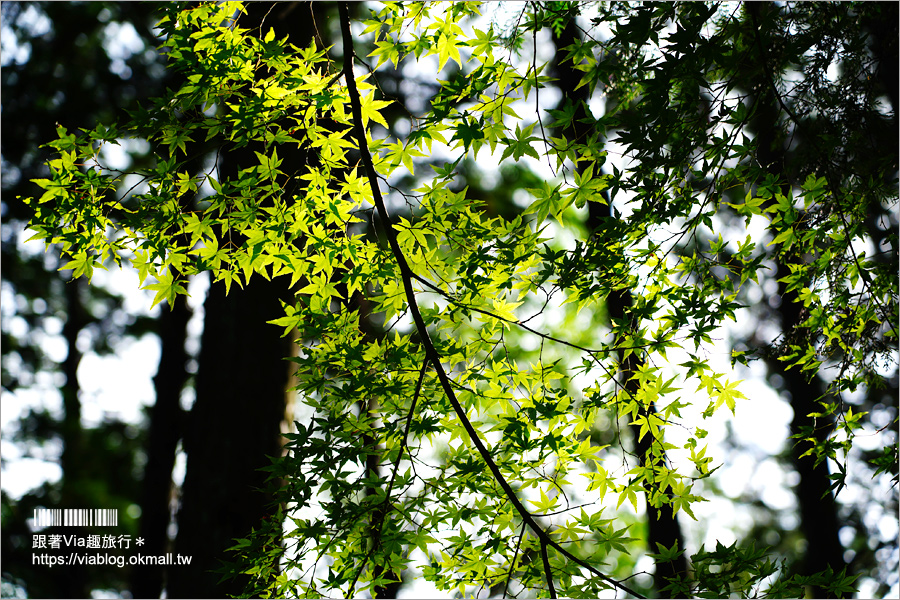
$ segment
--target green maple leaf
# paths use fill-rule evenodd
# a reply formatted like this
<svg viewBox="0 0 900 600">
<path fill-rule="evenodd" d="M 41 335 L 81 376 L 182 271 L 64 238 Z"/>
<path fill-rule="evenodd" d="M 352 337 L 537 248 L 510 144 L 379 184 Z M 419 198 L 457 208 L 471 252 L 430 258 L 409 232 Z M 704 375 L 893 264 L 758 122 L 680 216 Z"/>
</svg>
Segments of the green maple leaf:
<svg viewBox="0 0 900 600">
<path fill-rule="evenodd" d="M 470 145 L 476 140 L 481 140 L 485 138 L 482 124 L 474 119 L 464 119 L 455 129 L 455 133 L 451 139 L 451 141 L 455 139 L 462 141 L 465 150 L 468 150 Z"/>
<path fill-rule="evenodd" d="M 374 93 L 360 98 L 360 105 L 364 128 L 367 127 L 370 120 L 374 121 L 384 127 L 389 129 L 388 123 L 380 113 L 379 110 L 391 104 L 391 101 L 375 100 Z"/>
<path fill-rule="evenodd" d="M 442 33 L 439 37 L 437 44 L 439 55 L 439 59 L 438 72 L 442 69 L 448 58 L 452 58 L 462 69 L 462 64 L 460 54 L 456 44 L 456 36 L 451 37 Z"/>
<path fill-rule="evenodd" d="M 163 300 L 167 300 L 170 305 L 172 305 L 178 293 L 187 295 L 187 290 L 179 283 L 175 282 L 174 277 L 171 271 L 167 269 L 163 275 L 156 275 L 157 283 L 147 285 L 142 289 L 153 290 L 157 292 L 152 303 L 151 308 Z"/>
</svg>

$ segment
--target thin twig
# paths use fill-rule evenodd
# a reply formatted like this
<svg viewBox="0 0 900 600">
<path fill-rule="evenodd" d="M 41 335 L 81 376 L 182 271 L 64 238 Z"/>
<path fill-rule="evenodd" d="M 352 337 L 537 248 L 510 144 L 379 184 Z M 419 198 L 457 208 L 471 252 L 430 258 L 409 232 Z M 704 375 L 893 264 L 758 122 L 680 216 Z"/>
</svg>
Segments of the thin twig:
<svg viewBox="0 0 900 600">
<path fill-rule="evenodd" d="M 515 569 L 515 564 L 517 560 L 522 540 L 524 536 L 526 524 L 523 522 L 517 542 L 516 547 L 508 572 L 502 596 L 502 598 L 506 598 L 510 580 Z"/>
</svg>

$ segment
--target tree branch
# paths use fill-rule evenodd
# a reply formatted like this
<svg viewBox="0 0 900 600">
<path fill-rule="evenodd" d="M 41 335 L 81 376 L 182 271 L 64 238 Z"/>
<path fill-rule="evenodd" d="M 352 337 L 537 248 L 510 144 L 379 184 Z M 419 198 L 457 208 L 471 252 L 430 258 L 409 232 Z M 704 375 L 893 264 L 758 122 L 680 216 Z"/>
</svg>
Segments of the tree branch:
<svg viewBox="0 0 900 600">
<path fill-rule="evenodd" d="M 545 576 L 548 586 L 551 599 L 556 599 L 557 595 L 552 577 L 552 571 L 549 562 L 547 551 L 547 543 L 543 540 L 541 540 L 540 548 L 542 560 L 544 568 Z"/>
<path fill-rule="evenodd" d="M 419 309 L 412 284 L 413 274 L 390 225 L 391 221 L 379 188 L 377 176 L 369 150 L 363 124 L 360 99 L 353 72 L 354 45 L 350 24 L 349 10 L 346 2 L 340 2 L 339 8 L 344 54 L 344 72 L 352 111 L 354 132 L 378 214 L 385 225 L 384 232 L 394 258 L 397 262 L 410 312 L 426 353 L 426 358 L 433 366 L 442 388 L 472 442 L 503 491 L 522 519 L 544 545 L 549 545 L 568 558 L 585 568 L 611 585 L 639 598 L 645 598 L 636 591 L 605 575 L 589 564 L 568 552 L 548 535 L 540 526 L 518 498 L 515 492 L 503 475 L 466 415 L 454 392 L 451 381 L 442 364 L 440 355 L 435 348 Z"/>
</svg>

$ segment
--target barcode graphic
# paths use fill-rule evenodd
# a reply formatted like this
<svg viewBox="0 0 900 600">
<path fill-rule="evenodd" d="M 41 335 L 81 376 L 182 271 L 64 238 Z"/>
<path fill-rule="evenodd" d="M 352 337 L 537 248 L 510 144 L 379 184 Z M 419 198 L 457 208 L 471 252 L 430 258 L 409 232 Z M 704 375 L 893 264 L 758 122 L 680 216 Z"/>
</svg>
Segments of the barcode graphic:
<svg viewBox="0 0 900 600">
<path fill-rule="evenodd" d="M 36 527 L 65 526 L 116 526 L 118 522 L 118 509 L 34 509 L 34 523 Z"/>
</svg>

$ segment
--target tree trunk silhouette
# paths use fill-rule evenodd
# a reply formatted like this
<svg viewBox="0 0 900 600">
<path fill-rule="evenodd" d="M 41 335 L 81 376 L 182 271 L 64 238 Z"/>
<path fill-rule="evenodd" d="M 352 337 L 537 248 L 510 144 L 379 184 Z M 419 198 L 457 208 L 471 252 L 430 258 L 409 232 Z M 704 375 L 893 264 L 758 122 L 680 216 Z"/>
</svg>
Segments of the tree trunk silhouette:
<svg viewBox="0 0 900 600">
<path fill-rule="evenodd" d="M 65 283 L 65 292 L 67 315 L 62 332 L 68 348 L 63 367 L 65 382 L 61 389 L 63 404 L 63 417 L 61 428 L 63 448 L 60 460 L 62 472 L 62 481 L 59 506 L 63 508 L 83 507 L 82 491 L 85 483 L 86 462 L 93 458 L 85 454 L 85 442 L 81 419 L 80 385 L 76 375 L 83 356 L 77 345 L 78 336 L 86 324 L 86 315 L 81 296 L 83 281 L 79 279 Z M 59 590 L 60 596 L 66 598 L 82 598 L 88 595 L 86 571 L 83 567 L 66 565 L 60 569 Z M 67 545 L 60 549 L 64 555 L 73 554 L 75 549 Z"/>
<path fill-rule="evenodd" d="M 185 347 L 188 323 L 191 313 L 184 296 L 179 296 L 171 308 L 165 306 L 158 322 L 161 352 L 158 370 L 153 380 L 157 399 L 151 410 L 147 446 L 147 458 L 142 485 L 140 535 L 146 541 L 141 551 L 148 555 L 162 555 L 169 551 L 168 528 L 170 520 L 170 501 L 172 490 L 172 473 L 176 458 L 177 446 L 182 434 L 183 413 L 180 403 L 181 394 L 188 379 L 186 367 L 188 357 Z M 150 598 L 159 597 L 164 587 L 165 565 L 147 565 L 134 570 L 131 587 L 132 595 L 137 598 Z"/>
<path fill-rule="evenodd" d="M 218 582 L 221 576 L 215 572 L 235 538 L 244 536 L 266 516 L 270 499 L 263 492 L 267 475 L 259 469 L 269 464 L 267 457 L 280 454 L 280 425 L 283 415 L 288 369 L 284 361 L 290 349 L 277 328 L 265 322 L 281 315 L 279 300 L 283 293 L 283 285 L 256 278 L 244 290 L 234 289 L 226 297 L 223 283 L 212 284 L 205 305 L 205 322 L 196 381 L 196 399 L 188 418 L 184 441 L 187 465 L 174 552 L 193 559 L 189 567 L 174 565 L 169 568 L 168 597 L 222 597 L 241 594 L 244 583 L 237 581 Z"/>
<path fill-rule="evenodd" d="M 806 442 L 798 444 L 792 439 L 791 462 L 800 479 L 795 491 L 798 500 L 801 531 L 807 543 L 801 569 L 805 575 L 820 572 L 830 567 L 837 573 L 844 568 L 843 549 L 838 535 L 839 527 L 836 502 L 830 489 L 831 483 L 827 460 L 814 467 L 815 459 L 812 455 L 800 458 L 808 447 Z M 758 90 L 759 95 L 757 113 L 750 125 L 758 134 L 757 160 L 769 172 L 790 184 L 790 174 L 786 166 L 786 142 L 778 127 L 780 109 L 768 79 L 774 66 L 766 64 L 766 58 L 759 48 L 758 61 L 747 75 L 747 88 Z M 784 370 L 781 362 L 770 356 L 767 361 L 770 370 L 777 373 L 783 378 L 785 391 L 790 395 L 790 404 L 794 414 L 791 424 L 791 434 L 798 434 L 805 428 L 815 428 L 815 437 L 820 441 L 824 440 L 834 428 L 833 418 L 829 416 L 816 418 L 808 415 L 821 409 L 817 402 L 825 391 L 817 375 L 811 379 L 797 369 Z M 793 335 L 805 335 L 798 327 L 803 321 L 801 314 L 803 306 L 795 293 L 786 294 L 786 284 L 779 280 L 777 310 L 783 335 L 789 339 Z M 749 3 L 745 6 L 751 19 L 750 26 L 754 28 L 766 11 L 779 9 L 763 3 Z M 788 266 L 779 261 L 776 277 L 780 280 L 790 273 Z M 825 597 L 825 589 L 812 588 L 812 597 Z M 761 44 L 768 44 L 763 32 L 758 32 Z"/>
<path fill-rule="evenodd" d="M 219 583 L 222 573 L 215 573 L 229 557 L 226 549 L 234 545 L 233 539 L 246 536 L 270 512 L 272 497 L 262 492 L 268 475 L 258 469 L 270 464 L 269 458 L 281 455 L 281 429 L 290 370 L 285 358 L 290 356 L 290 338 L 281 338 L 281 329 L 266 322 L 284 315 L 280 301 L 291 301 L 285 278 L 268 281 L 257 274 L 243 290 L 235 282 L 227 296 L 222 282 L 212 284 L 205 305 L 205 318 L 196 378 L 196 399 L 187 421 L 184 444 L 188 459 L 179 515 L 175 552 L 192 557 L 191 567 L 170 566 L 168 593 L 170 597 L 210 597 L 239 596 L 244 590 L 245 581 L 232 579 Z M 292 44 L 307 47 L 315 31 L 309 3 L 247 3 L 247 13 L 239 18 L 239 26 L 262 38 L 271 26 L 278 38 L 288 35 Z M 253 151 L 263 149 L 250 145 L 239 149 L 225 149 L 219 156 L 220 181 L 237 178 L 239 170 L 259 162 Z M 302 151 L 286 147 L 278 149 L 287 169 L 306 160 Z"/>
<path fill-rule="evenodd" d="M 677 519 L 669 504 L 657 509 L 649 504 L 650 489 L 647 487 L 647 538 L 648 550 L 652 553 L 659 552 L 659 545 L 670 548 L 676 545 L 681 551 L 685 549 L 684 538 Z M 588 125 L 580 121 L 587 116 L 581 107 L 588 102 L 588 85 L 575 89 L 582 76 L 570 64 L 558 60 L 556 66 L 559 87 L 563 97 L 571 100 L 577 107 L 576 117 L 572 123 L 570 136 L 579 140 L 585 139 L 592 133 Z M 656 562 L 654 574 L 654 587 L 660 598 L 667 595 L 662 591 L 672 578 L 687 576 L 688 568 L 686 556 L 682 553 L 675 561 Z M 638 356 L 633 354 L 626 358 L 620 349 L 618 380 L 628 394 L 636 394 L 639 382 L 631 377 L 640 367 Z M 633 300 L 628 290 L 611 290 L 607 299 L 607 310 L 611 320 L 620 320 L 626 317 Z M 648 434 L 641 439 L 639 435 L 640 427 L 631 422 L 628 428 L 631 432 L 634 452 L 642 466 L 649 460 L 653 436 Z M 612 211 L 612 203 L 608 198 L 606 207 L 596 202 L 588 202 L 587 228 L 589 232 L 596 231 L 604 218 L 617 217 Z M 571 45 L 578 40 L 577 27 L 572 17 L 567 23 L 561 35 L 554 35 L 558 55 L 561 59 L 560 49 Z M 651 405 L 646 411 L 652 415 L 656 409 Z"/>
</svg>

